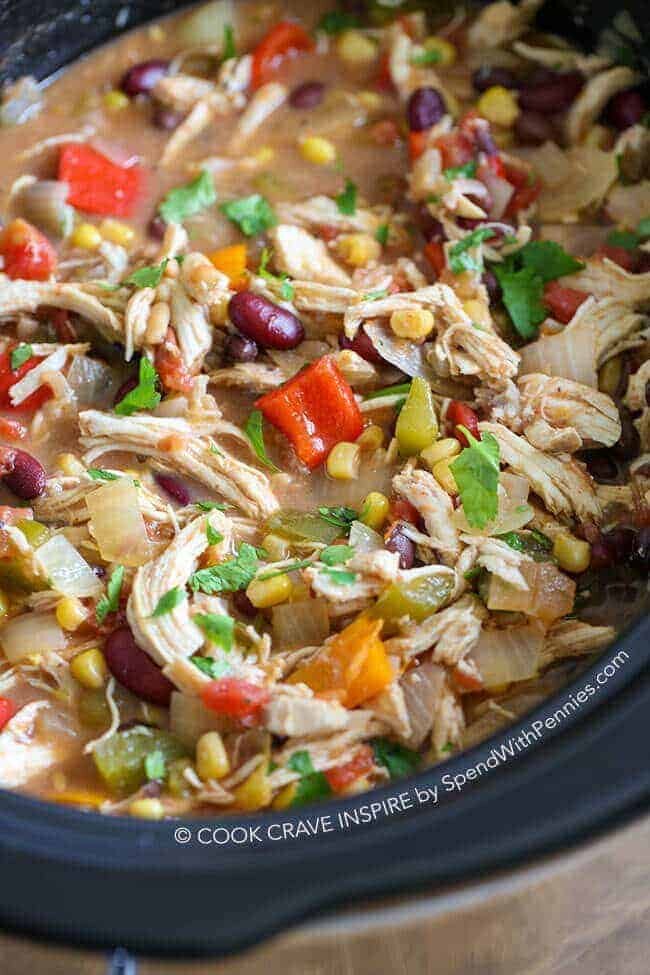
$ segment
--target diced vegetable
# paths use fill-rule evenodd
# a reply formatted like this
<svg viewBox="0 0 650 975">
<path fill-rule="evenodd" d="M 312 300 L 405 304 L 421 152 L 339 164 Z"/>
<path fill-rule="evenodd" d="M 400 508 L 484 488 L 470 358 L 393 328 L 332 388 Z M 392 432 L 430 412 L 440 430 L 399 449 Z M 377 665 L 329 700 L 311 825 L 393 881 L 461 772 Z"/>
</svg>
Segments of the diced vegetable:
<svg viewBox="0 0 650 975">
<path fill-rule="evenodd" d="M 252 812 L 264 808 L 270 804 L 272 793 L 268 775 L 268 765 L 267 761 L 262 761 L 246 780 L 240 785 L 234 788 L 232 792 L 235 799 L 235 805 L 239 810 Z"/>
<path fill-rule="evenodd" d="M 382 536 L 365 522 L 354 520 L 351 525 L 349 539 L 350 546 L 359 554 L 381 550 L 384 546 Z M 387 505 L 384 520 L 388 512 L 388 505 Z"/>
<path fill-rule="evenodd" d="M 219 680 L 211 681 L 202 692 L 202 699 L 205 706 L 220 715 L 234 719 L 246 727 L 252 727 L 260 723 L 261 713 L 269 698 L 269 693 L 267 689 L 238 678 L 230 677 L 224 677 Z"/>
<path fill-rule="evenodd" d="M 284 650 L 289 650 L 307 646 L 320 646 L 328 636 L 330 631 L 328 610 L 326 601 L 321 599 L 306 599 L 296 602 L 284 603 L 273 608 L 272 614 L 273 641 L 275 646 Z"/>
<path fill-rule="evenodd" d="M 317 512 L 308 512 L 286 509 L 278 512 L 271 517 L 267 524 L 268 529 L 294 541 L 311 541 L 329 544 L 342 534 L 342 529 L 340 525 L 334 524 L 324 518 Z M 352 517 L 356 517 L 356 512 L 353 512 Z"/>
<path fill-rule="evenodd" d="M 543 293 L 543 301 L 550 315 L 561 323 L 566 324 L 572 319 L 580 306 L 589 296 L 586 292 L 576 289 L 563 286 L 556 281 L 552 281 L 545 285 Z"/>
<path fill-rule="evenodd" d="M 15 617 L 4 624 L 0 630 L 0 643 L 7 659 L 12 663 L 17 663 L 33 655 L 39 655 L 52 651 L 59 651 L 65 648 L 67 641 L 66 636 L 57 621 L 54 613 L 39 613 L 32 612 Z"/>
<path fill-rule="evenodd" d="M 212 0 L 214 1 L 194 9 L 180 27 L 180 33 L 183 43 L 196 47 L 203 48 L 207 45 L 215 45 L 222 44 L 225 38 L 225 31 L 228 26 L 234 24 L 236 15 L 233 0 Z"/>
<path fill-rule="evenodd" d="M 128 217 L 132 215 L 144 192 L 144 171 L 139 165 L 123 166 L 119 165 L 87 144 L 70 143 L 62 147 L 59 158 L 58 178 L 69 185 L 68 203 L 83 211 L 105 215 Z"/>
<path fill-rule="evenodd" d="M 10 394 L 11 388 L 41 362 L 43 361 L 43 357 L 30 356 L 20 365 L 16 368 L 12 368 L 12 359 L 17 347 L 0 352 L 0 409 L 18 412 L 31 412 L 39 408 L 52 397 L 52 391 L 48 385 L 43 385 L 28 396 L 17 406 L 13 405 Z"/>
<path fill-rule="evenodd" d="M 441 608 L 449 597 L 454 587 L 453 574 L 433 571 L 405 581 L 391 584 L 380 597 L 370 612 L 373 617 L 393 621 L 405 616 L 420 622 Z"/>
<path fill-rule="evenodd" d="M 280 429 L 291 442 L 300 460 L 312 470 L 323 462 L 334 445 L 341 441 L 354 441 L 363 430 L 363 419 L 352 390 L 343 377 L 333 356 L 324 356 L 302 371 L 282 387 L 263 396 L 255 403 L 268 420 Z"/>
<path fill-rule="evenodd" d="M 0 233 L 0 255 L 3 260 L 3 272 L 11 279 L 46 280 L 56 271 L 57 257 L 54 248 L 42 233 L 25 220 L 17 218 L 11 221 Z"/>
<path fill-rule="evenodd" d="M 18 711 L 18 707 L 11 699 L 4 697 L 0 697 L 0 732 L 5 726 Z"/>
<path fill-rule="evenodd" d="M 520 569 L 529 587 L 527 590 L 518 589 L 496 576 L 492 576 L 489 585 L 487 603 L 488 609 L 524 613 L 529 616 L 539 618 L 545 625 L 549 626 L 558 619 L 572 612 L 576 588 L 575 582 L 564 574 L 551 562 L 531 562 L 522 562 Z"/>
<path fill-rule="evenodd" d="M 290 21 L 282 21 L 273 27 L 257 46 L 253 53 L 252 82 L 253 88 L 258 88 L 272 79 L 285 59 L 295 56 L 301 52 L 307 52 L 314 49 L 315 43 L 312 37 L 299 25 Z"/>
<path fill-rule="evenodd" d="M 145 764 L 147 756 L 154 752 L 160 752 L 166 764 L 187 755 L 185 746 L 173 735 L 164 730 L 141 726 L 137 726 L 123 731 L 119 731 L 98 745 L 93 752 L 93 758 L 98 772 L 107 787 L 115 794 L 128 794 L 136 791 L 147 779 Z"/>
<path fill-rule="evenodd" d="M 66 596 L 88 597 L 97 595 L 102 589 L 102 585 L 90 566 L 63 534 L 56 534 L 37 549 L 36 558 L 50 582 L 53 589 Z"/>
<path fill-rule="evenodd" d="M 210 731 L 226 732 L 232 730 L 233 726 L 231 720 L 226 716 L 218 714 L 206 707 L 200 698 L 190 696 L 174 691 L 171 696 L 170 705 L 170 730 L 186 747 L 193 749 L 201 736 Z"/>
<path fill-rule="evenodd" d="M 215 268 L 227 276 L 233 289 L 239 290 L 245 287 L 248 279 L 247 270 L 247 248 L 245 244 L 234 244 L 211 252 L 208 256 Z"/>
<path fill-rule="evenodd" d="M 92 532 L 102 556 L 106 561 L 119 563 L 128 566 L 139 566 L 151 557 L 152 549 L 139 503 L 138 489 L 130 478 L 123 477 L 118 480 L 108 482 L 97 490 L 87 495 L 86 502 L 90 515 Z"/>
<path fill-rule="evenodd" d="M 374 754 L 369 745 L 362 745 L 351 759 L 341 765 L 328 769 L 324 773 L 332 791 L 339 793 L 344 791 L 361 777 L 369 773 L 374 765 Z"/>
<path fill-rule="evenodd" d="M 516 681 L 526 680 L 536 676 L 539 667 L 541 650 L 544 642 L 544 630 L 537 624 L 529 623 L 502 629 L 483 629 L 478 642 L 470 654 L 470 658 L 477 666 L 483 680 L 484 687 L 488 690 Z"/>
<path fill-rule="evenodd" d="M 404 456 L 411 456 L 430 446 L 436 439 L 438 435 L 438 423 L 430 387 L 424 379 L 416 376 L 412 381 L 410 390 L 405 403 L 400 412 L 395 431 L 400 452 Z"/>
<path fill-rule="evenodd" d="M 66 183 L 56 180 L 37 180 L 24 188 L 19 197 L 19 207 L 21 212 L 29 222 L 43 231 L 56 237 L 67 237 L 72 229 L 74 221 L 74 210 L 66 201 L 69 192 L 69 188 Z"/>
</svg>

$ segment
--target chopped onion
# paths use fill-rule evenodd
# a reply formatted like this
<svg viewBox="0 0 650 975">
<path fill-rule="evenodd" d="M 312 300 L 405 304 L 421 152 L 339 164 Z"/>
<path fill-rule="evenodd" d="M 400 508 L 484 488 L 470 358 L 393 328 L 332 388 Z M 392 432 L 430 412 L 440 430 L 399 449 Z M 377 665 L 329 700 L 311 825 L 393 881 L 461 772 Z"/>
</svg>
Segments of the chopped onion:
<svg viewBox="0 0 650 975">
<path fill-rule="evenodd" d="M 551 151 L 554 161 L 550 166 L 547 161 L 549 153 L 547 144 L 528 157 L 544 183 L 544 187 L 538 201 L 539 219 L 544 222 L 552 221 L 565 222 L 593 203 L 600 203 L 616 180 L 618 173 L 614 153 L 587 146 L 575 146 L 564 152 L 556 147 Z M 558 167 L 557 163 L 560 155 L 565 161 Z"/>
<path fill-rule="evenodd" d="M 116 165 L 125 168 L 129 168 L 139 162 L 141 157 L 131 150 L 127 150 L 122 146 L 106 140 L 99 136 L 95 136 L 89 143 L 96 151 L 103 155 Z"/>
<path fill-rule="evenodd" d="M 51 588 L 65 596 L 88 597 L 96 595 L 102 590 L 102 585 L 90 566 L 65 536 L 60 534 L 53 536 L 36 550 L 35 557 L 49 580 Z"/>
<path fill-rule="evenodd" d="M 492 205 L 489 212 L 489 216 L 491 220 L 499 220 L 503 215 L 514 192 L 514 187 L 506 180 L 498 176 L 491 171 L 487 165 L 481 169 L 481 178 L 490 194 L 492 201 Z"/>
<path fill-rule="evenodd" d="M 375 321 L 364 322 L 364 329 L 375 348 L 384 359 L 405 374 L 412 377 L 417 376 L 428 379 L 433 378 L 434 372 L 426 360 L 424 352 L 424 347 L 409 340 L 397 338 L 387 326 Z"/>
<path fill-rule="evenodd" d="M 74 210 L 66 201 L 68 196 L 69 188 L 67 183 L 55 180 L 36 180 L 28 185 L 19 193 L 16 203 L 18 209 L 24 218 L 48 234 L 58 237 L 66 237 L 71 232 L 74 221 Z"/>
<path fill-rule="evenodd" d="M 12 663 L 18 663 L 31 656 L 64 649 L 66 645 L 66 637 L 64 632 L 58 624 L 54 613 L 37 613 L 31 612 L 15 618 L 4 624 L 0 632 L 0 643 L 8 660 Z"/>
<path fill-rule="evenodd" d="M 527 590 L 518 589 L 495 575 L 491 577 L 487 607 L 493 611 L 520 612 L 539 619 L 547 626 L 570 612 L 573 608 L 576 586 L 574 581 L 564 574 L 551 562 L 522 561 L 519 568 L 529 587 Z"/>
<path fill-rule="evenodd" d="M 481 675 L 486 689 L 491 689 L 509 683 L 528 679 L 536 675 L 539 665 L 544 638 L 544 629 L 534 622 L 504 629 L 484 629 L 470 655 Z"/>
<path fill-rule="evenodd" d="M 521 351 L 521 375 L 540 372 L 546 375 L 566 378 L 595 388 L 597 384 L 596 362 L 597 358 L 596 342 L 598 337 L 597 331 L 586 318 L 575 325 L 569 325 L 557 334 L 543 336 L 536 341 L 523 347 Z"/>
<path fill-rule="evenodd" d="M 329 635 L 329 616 L 326 601 L 321 599 L 306 599 L 292 603 L 280 604 L 272 609 L 272 621 L 274 645 L 284 650 L 295 649 L 308 646 L 320 646 Z"/>
<path fill-rule="evenodd" d="M 22 124 L 41 110 L 43 102 L 42 96 L 38 82 L 31 75 L 22 78 L 5 90 L 4 96 L 0 108 L 0 125 L 9 126 Z"/>
<path fill-rule="evenodd" d="M 189 748 L 194 748 L 198 740 L 204 733 L 214 730 L 225 732 L 233 730 L 228 718 L 206 708 L 199 697 L 193 697 L 174 691 L 171 696 L 170 707 L 170 731 L 184 744 Z"/>
<path fill-rule="evenodd" d="M 355 550 L 357 554 L 369 553 L 383 549 L 384 545 L 383 539 L 381 535 L 360 521 L 353 521 L 350 528 L 349 543 Z"/>
<path fill-rule="evenodd" d="M 181 38 L 184 44 L 204 46 L 212 44 L 223 44 L 225 27 L 235 24 L 236 18 L 233 0 L 213 0 L 215 1 L 201 6 L 190 15 L 181 26 L 180 31 Z"/>
<path fill-rule="evenodd" d="M 105 409 L 112 405 L 118 383 L 115 372 L 102 362 L 85 355 L 75 355 L 67 377 L 68 383 L 75 393 L 78 403 L 82 406 L 92 406 L 100 410 Z"/>
<path fill-rule="evenodd" d="M 403 692 L 407 712 L 409 716 L 411 728 L 411 734 L 407 744 L 414 749 L 420 747 L 431 730 L 432 726 L 436 700 L 440 693 L 445 677 L 443 668 L 431 662 L 426 662 L 410 671 L 400 680 L 400 686 Z"/>
<path fill-rule="evenodd" d="M 123 477 L 118 480 L 110 482 L 88 495 L 86 501 L 91 517 L 91 531 L 98 545 L 101 555 L 106 561 L 115 562 L 128 566 L 140 566 L 152 556 L 152 546 L 147 534 L 145 522 L 139 506 L 138 489 L 129 478 Z"/>
</svg>

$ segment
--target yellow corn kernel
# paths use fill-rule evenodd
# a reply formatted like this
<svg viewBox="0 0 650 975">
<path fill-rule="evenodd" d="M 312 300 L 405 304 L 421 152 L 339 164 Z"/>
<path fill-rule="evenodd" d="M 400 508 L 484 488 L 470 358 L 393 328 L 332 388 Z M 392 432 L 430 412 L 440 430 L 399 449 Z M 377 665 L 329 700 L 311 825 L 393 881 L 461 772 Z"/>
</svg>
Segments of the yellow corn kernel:
<svg viewBox="0 0 650 975">
<path fill-rule="evenodd" d="M 291 807 L 292 804 L 296 797 L 298 786 L 298 782 L 290 782 L 278 792 L 272 803 L 272 808 L 275 810 L 283 810 Z"/>
<path fill-rule="evenodd" d="M 473 323 L 488 329 L 491 325 L 491 319 L 488 305 L 483 301 L 476 299 L 470 299 L 463 302 L 463 308 Z"/>
<path fill-rule="evenodd" d="M 489 88 L 482 94 L 477 103 L 477 111 L 491 123 L 507 129 L 513 126 L 519 114 L 519 107 L 515 95 L 503 86 L 496 85 Z"/>
<path fill-rule="evenodd" d="M 284 574 L 265 579 L 254 579 L 247 587 L 246 594 L 255 608 L 263 609 L 272 607 L 288 600 L 292 593 L 292 584 L 288 574 Z"/>
<path fill-rule="evenodd" d="M 287 559 L 290 553 L 290 547 L 287 539 L 273 533 L 270 533 L 263 538 L 262 547 L 268 554 L 272 561 L 281 561 Z"/>
<path fill-rule="evenodd" d="M 370 262 L 378 260 L 381 255 L 381 245 L 376 239 L 365 233 L 344 234 L 339 238 L 336 245 L 338 255 L 348 264 L 354 267 L 366 267 Z"/>
<path fill-rule="evenodd" d="M 360 521 L 375 531 L 379 531 L 383 526 L 388 516 L 390 504 L 388 498 L 382 493 L 373 491 L 366 496 L 361 507 Z"/>
<path fill-rule="evenodd" d="M 435 66 L 450 66 L 456 61 L 457 53 L 455 46 L 447 40 L 436 35 L 432 35 L 424 41 L 424 47 L 427 52 L 435 52 L 438 56 Z"/>
<path fill-rule="evenodd" d="M 262 146 L 253 154 L 253 158 L 261 165 L 266 165 L 272 162 L 275 158 L 275 150 L 270 146 Z"/>
<path fill-rule="evenodd" d="M 359 473 L 360 459 L 360 449 L 358 444 L 344 441 L 341 441 L 333 447 L 328 456 L 326 464 L 326 469 L 329 476 L 338 480 L 349 480 L 357 478 Z"/>
<path fill-rule="evenodd" d="M 580 573 L 586 571 L 590 564 L 591 558 L 591 545 L 587 542 L 579 539 L 567 532 L 559 532 L 554 539 L 553 554 L 557 561 L 560 568 L 569 573 Z"/>
<path fill-rule="evenodd" d="M 94 250 L 98 248 L 102 242 L 102 237 L 97 227 L 90 223 L 83 222 L 76 226 L 72 232 L 69 239 L 71 245 L 77 248 L 89 250 Z"/>
<path fill-rule="evenodd" d="M 362 450 L 369 451 L 373 451 L 382 447 L 384 442 L 384 431 L 378 424 L 371 424 L 365 428 L 356 441 Z"/>
<path fill-rule="evenodd" d="M 242 784 L 232 790 L 237 808 L 244 811 L 254 811 L 268 806 L 271 801 L 272 793 L 267 774 L 267 762 L 263 761 Z"/>
<path fill-rule="evenodd" d="M 144 798 L 133 801 L 129 806 L 129 814 L 134 817 L 149 820 L 159 820 L 163 819 L 165 814 L 163 806 L 159 799 L 153 798 Z"/>
<path fill-rule="evenodd" d="M 437 462 L 432 468 L 432 472 L 436 480 L 439 484 L 449 495 L 458 494 L 458 487 L 450 467 L 450 460 L 445 458 Z"/>
<path fill-rule="evenodd" d="M 10 600 L 8 596 L 4 591 L 0 590 L 0 619 L 4 618 L 8 614 L 10 607 Z"/>
<path fill-rule="evenodd" d="M 307 136 L 298 141 L 299 149 L 302 158 L 306 161 L 316 165 L 330 165 L 337 159 L 337 152 L 336 148 L 332 142 L 324 137 L 316 136 Z"/>
<path fill-rule="evenodd" d="M 598 387 L 601 392 L 613 397 L 619 390 L 621 383 L 623 371 L 623 361 L 621 356 L 616 356 L 603 364 L 598 373 Z"/>
<path fill-rule="evenodd" d="M 460 453 L 461 449 L 459 441 L 455 438 L 443 438 L 421 451 L 421 457 L 430 470 L 441 460 L 451 460 Z"/>
<path fill-rule="evenodd" d="M 127 248 L 133 243 L 135 236 L 135 232 L 133 228 L 127 224 L 111 218 L 102 221 L 99 227 L 99 231 L 103 238 L 114 244 Z"/>
<path fill-rule="evenodd" d="M 55 612 L 56 618 L 62 629 L 71 632 L 75 631 L 88 616 L 88 611 L 80 599 L 73 597 L 64 597 L 58 601 Z"/>
<path fill-rule="evenodd" d="M 83 686 L 89 689 L 99 689 L 103 687 L 108 675 L 106 663 L 103 653 L 99 648 L 91 648 L 75 656 L 70 663 L 70 671 L 73 677 Z"/>
<path fill-rule="evenodd" d="M 391 330 L 399 337 L 409 339 L 413 341 L 423 341 L 431 332 L 434 326 L 434 316 L 428 309 L 402 309 L 393 312 L 390 319 Z"/>
<path fill-rule="evenodd" d="M 290 599 L 290 603 L 301 602 L 311 598 L 311 590 L 304 582 L 294 582 L 292 585 L 292 591 Z"/>
<path fill-rule="evenodd" d="M 33 519 L 19 519 L 16 525 L 25 536 L 32 547 L 37 547 L 45 541 L 49 533 L 47 527 L 43 524 Z"/>
<path fill-rule="evenodd" d="M 230 762 L 221 736 L 218 731 L 211 731 L 203 734 L 199 739 L 196 745 L 196 767 L 198 775 L 203 781 L 212 780 L 219 780 L 228 774 L 230 770 Z"/>
<path fill-rule="evenodd" d="M 369 111 L 372 112 L 377 112 L 382 108 L 384 101 L 382 97 L 379 93 L 368 90 L 364 90 L 357 94 L 357 98 L 361 105 Z"/>
<path fill-rule="evenodd" d="M 112 90 L 103 94 L 102 99 L 102 103 L 107 110 L 112 112 L 121 110 L 128 106 L 130 101 L 126 94 L 118 90 Z"/>
<path fill-rule="evenodd" d="M 60 453 L 56 459 L 56 467 L 61 473 L 70 476 L 75 476 L 85 473 L 85 467 L 73 453 Z"/>
<path fill-rule="evenodd" d="M 337 54 L 346 64 L 355 65 L 368 64 L 376 59 L 378 52 L 378 47 L 371 39 L 361 32 L 356 30 L 348 30 L 340 35 L 336 45 Z"/>
</svg>

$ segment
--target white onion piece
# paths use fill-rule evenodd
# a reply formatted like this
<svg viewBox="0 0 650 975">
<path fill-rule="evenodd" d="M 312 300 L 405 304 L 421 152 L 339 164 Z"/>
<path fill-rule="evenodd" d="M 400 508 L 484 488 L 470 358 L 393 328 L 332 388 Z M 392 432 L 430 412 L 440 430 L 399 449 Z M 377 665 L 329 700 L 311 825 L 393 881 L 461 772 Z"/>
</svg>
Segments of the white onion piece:
<svg viewBox="0 0 650 975">
<path fill-rule="evenodd" d="M 112 405 L 118 382 L 114 371 L 100 361 L 84 355 L 75 355 L 67 376 L 68 383 L 75 393 L 78 403 L 82 406 L 91 406 L 100 410 L 105 409 Z"/>
<path fill-rule="evenodd" d="M 47 234 L 59 237 L 66 237 L 71 232 L 74 221 L 74 209 L 66 203 L 69 191 L 69 187 L 67 183 L 55 180 L 37 180 L 25 186 L 19 194 L 16 203 L 17 208 L 22 216 Z"/>
<path fill-rule="evenodd" d="M 307 646 L 320 646 L 329 635 L 329 616 L 326 601 L 321 599 L 307 599 L 296 602 L 278 605 L 272 609 L 272 621 L 274 645 L 286 650 L 295 649 Z"/>
<path fill-rule="evenodd" d="M 36 550 L 35 557 L 49 580 L 51 588 L 65 596 L 88 597 L 99 594 L 102 590 L 102 585 L 90 566 L 63 534 L 53 536 Z"/>
<path fill-rule="evenodd" d="M 7 659 L 12 663 L 18 663 L 31 656 L 64 649 L 66 645 L 66 637 L 64 632 L 58 624 L 54 613 L 36 613 L 32 612 L 15 618 L 4 624 L 0 631 L 0 643 Z"/>
<path fill-rule="evenodd" d="M 129 478 L 123 477 L 116 481 L 110 482 L 88 495 L 86 501 L 91 517 L 91 531 L 98 545 L 102 558 L 108 561 L 130 566 L 139 566 L 151 558 L 152 546 L 147 534 L 145 522 L 139 506 L 138 489 Z"/>
<path fill-rule="evenodd" d="M 539 666 L 541 651 L 544 642 L 543 629 L 536 624 L 530 623 L 505 629 L 483 629 L 477 643 L 471 652 L 470 657 L 476 664 L 483 680 L 485 687 L 489 689 L 513 682 L 525 680 L 535 676 Z"/>
<path fill-rule="evenodd" d="M 416 376 L 428 379 L 434 378 L 435 374 L 425 357 L 423 345 L 418 345 L 409 340 L 397 338 L 387 326 L 378 322 L 369 321 L 364 323 L 364 329 L 375 348 L 384 359 L 405 374 L 412 377 Z"/>
<path fill-rule="evenodd" d="M 411 727 L 411 734 L 406 744 L 413 748 L 420 747 L 432 728 L 436 701 L 440 693 L 445 678 L 444 671 L 442 667 L 429 661 L 409 671 L 400 681 L 400 686 L 403 692 L 407 712 L 409 716 Z"/>
<path fill-rule="evenodd" d="M 172 692 L 170 706 L 170 731 L 184 744 L 189 748 L 193 748 L 200 737 L 206 732 L 214 730 L 226 732 L 232 729 L 228 718 L 206 708 L 199 697 L 193 697 L 177 692 Z"/>
<path fill-rule="evenodd" d="M 360 554 L 372 552 L 380 550 L 384 548 L 383 539 L 381 535 L 360 521 L 353 521 L 351 525 L 349 537 L 349 544 L 354 548 L 356 553 Z"/>
<path fill-rule="evenodd" d="M 499 220 L 503 215 L 514 192 L 514 187 L 509 182 L 493 173 L 487 165 L 481 169 L 481 178 L 488 190 L 492 199 L 492 205 L 489 212 L 489 216 L 491 220 Z"/>
<path fill-rule="evenodd" d="M 140 160 L 140 156 L 131 150 L 127 150 L 123 146 L 110 142 L 99 136 L 94 136 L 90 142 L 91 147 L 104 156 L 116 165 L 125 168 L 129 168 L 137 164 Z"/>
<path fill-rule="evenodd" d="M 181 24 L 180 33 L 183 44 L 198 45 L 203 46 L 213 44 L 223 45 L 224 29 L 229 25 L 233 25 L 236 21 L 236 17 L 233 0 L 213 0 L 215 1 L 201 6 L 195 11 Z"/>
<path fill-rule="evenodd" d="M 536 562 L 529 560 L 520 562 L 519 568 L 528 586 L 527 590 L 519 589 L 495 575 L 491 577 L 487 602 L 488 609 L 494 611 L 519 612 L 540 619 L 547 626 L 572 611 L 576 587 L 575 582 L 559 570 L 553 562 Z"/>
<path fill-rule="evenodd" d="M 568 326 L 556 334 L 543 336 L 536 341 L 523 347 L 521 351 L 521 375 L 538 372 L 551 376 L 567 378 L 594 388 L 597 388 L 596 353 L 597 330 L 593 328 L 589 321 L 585 320 L 577 326 Z"/>
</svg>

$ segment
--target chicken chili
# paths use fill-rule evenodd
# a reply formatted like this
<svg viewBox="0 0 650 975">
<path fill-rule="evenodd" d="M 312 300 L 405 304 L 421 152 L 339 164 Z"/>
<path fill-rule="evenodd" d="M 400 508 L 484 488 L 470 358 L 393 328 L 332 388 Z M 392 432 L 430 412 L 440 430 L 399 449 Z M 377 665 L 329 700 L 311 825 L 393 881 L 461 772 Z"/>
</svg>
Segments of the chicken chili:
<svg viewBox="0 0 650 975">
<path fill-rule="evenodd" d="M 0 785 L 75 806 L 147 818 L 289 807 L 367 789 L 441 760 L 487 737 L 553 692 L 615 636 L 613 605 L 639 613 L 650 561 L 650 167 L 650 122 L 639 73 L 603 54 L 584 54 L 532 26 L 538 2 L 500 3 L 440 23 L 411 5 L 378 1 L 348 8 L 219 0 L 126 36 L 74 66 L 47 88 L 26 77 L 7 89 L 1 109 L 3 151 L 0 309 L 3 325 L 0 347 Z"/>
</svg>

